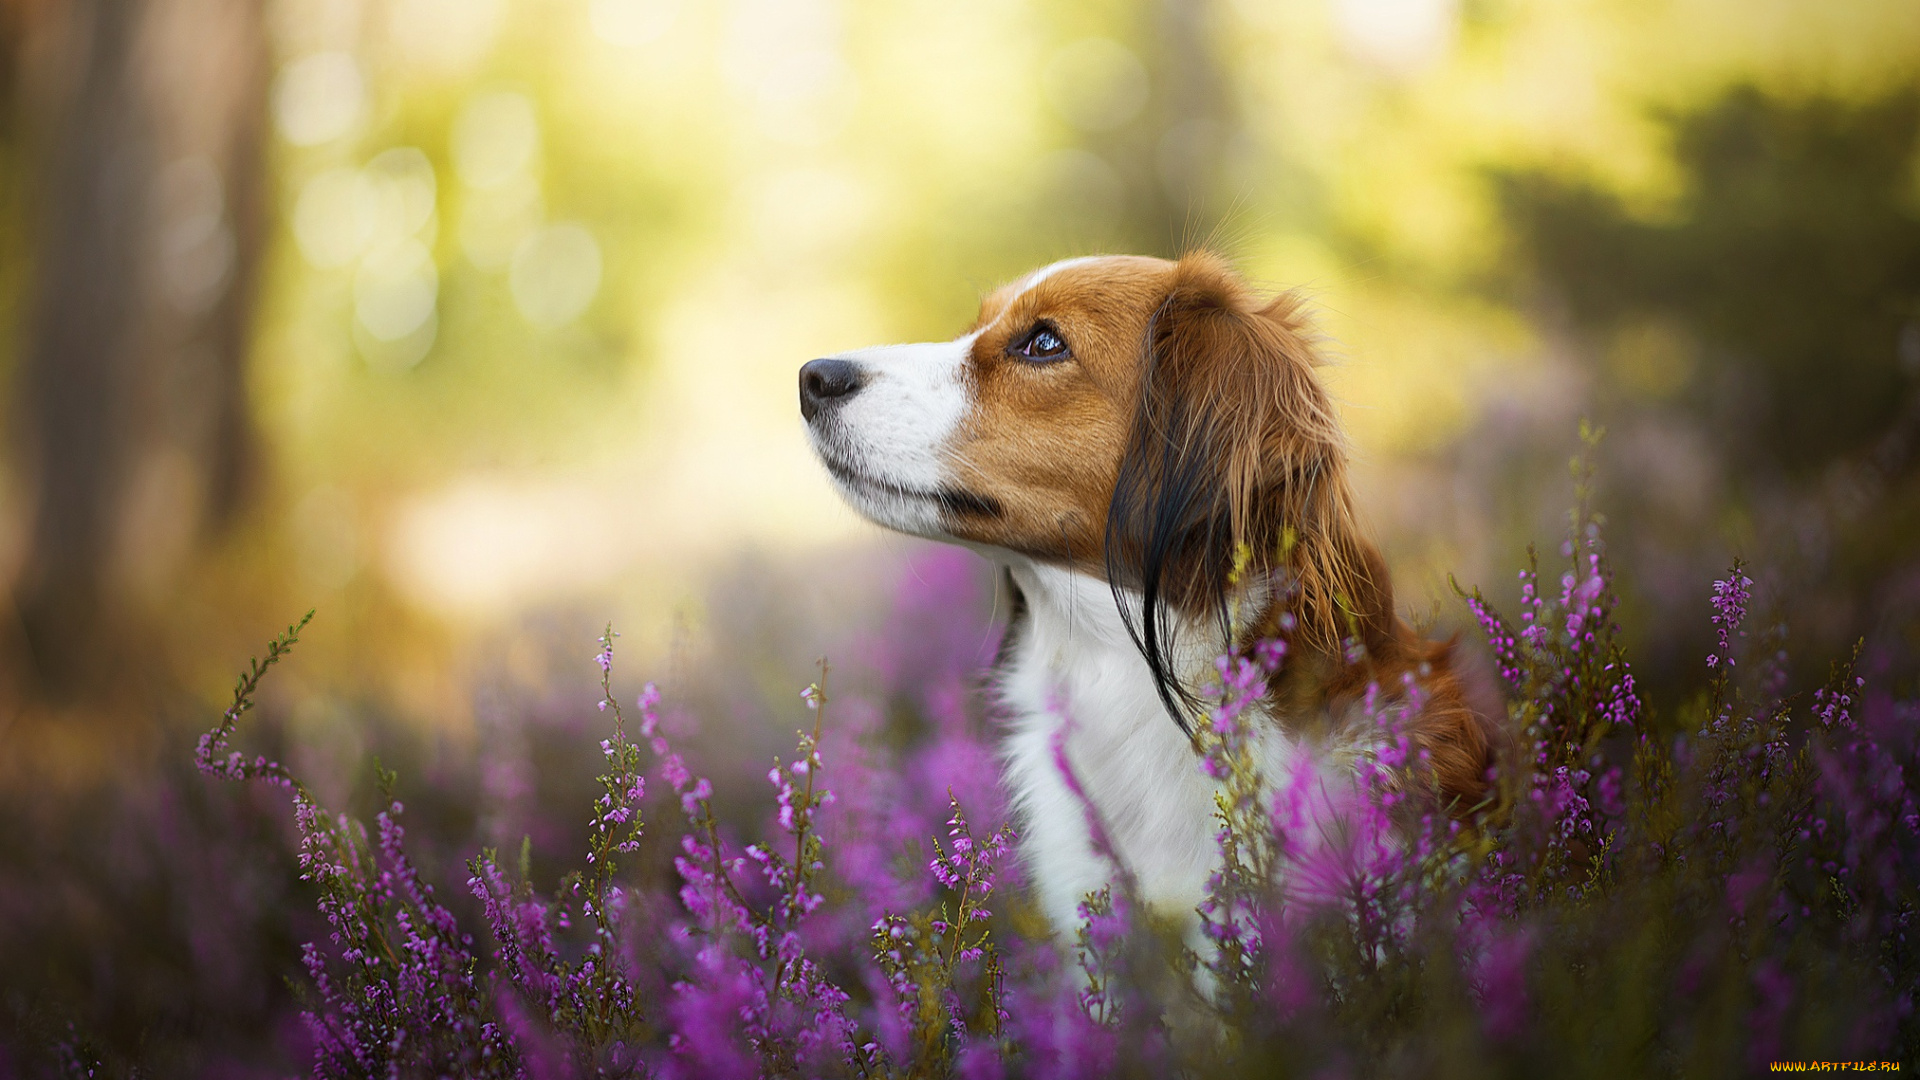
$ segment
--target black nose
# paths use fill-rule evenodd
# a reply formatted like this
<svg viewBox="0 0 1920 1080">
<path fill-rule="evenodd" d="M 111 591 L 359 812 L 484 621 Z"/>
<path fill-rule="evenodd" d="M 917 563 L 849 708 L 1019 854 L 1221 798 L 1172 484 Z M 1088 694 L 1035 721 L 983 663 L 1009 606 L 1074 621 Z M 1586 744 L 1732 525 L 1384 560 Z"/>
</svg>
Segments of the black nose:
<svg viewBox="0 0 1920 1080">
<path fill-rule="evenodd" d="M 864 385 L 865 378 L 862 369 L 852 361 L 834 358 L 811 360 L 800 369 L 799 378 L 800 407 L 804 418 L 810 422 L 822 410 L 833 406 L 856 393 Z"/>
</svg>

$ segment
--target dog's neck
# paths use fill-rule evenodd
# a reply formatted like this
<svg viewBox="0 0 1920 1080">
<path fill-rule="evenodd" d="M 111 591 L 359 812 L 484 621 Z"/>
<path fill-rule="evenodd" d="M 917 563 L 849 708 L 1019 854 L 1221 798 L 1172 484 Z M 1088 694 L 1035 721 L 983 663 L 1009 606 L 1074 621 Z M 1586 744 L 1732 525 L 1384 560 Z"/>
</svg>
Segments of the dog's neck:
<svg viewBox="0 0 1920 1080">
<path fill-rule="evenodd" d="M 1020 560 L 1007 565 L 1025 611 L 1017 613 L 997 671 L 998 695 L 1009 716 L 1010 734 L 1005 746 L 1007 780 L 1023 823 L 1022 847 L 1048 916 L 1063 931 L 1077 923 L 1076 909 L 1087 893 L 1113 882 L 1117 868 L 1098 851 L 1087 809 L 1092 808 L 1114 854 L 1133 876 L 1143 899 L 1176 915 L 1190 915 L 1217 860 L 1214 784 L 1203 772 L 1192 741 L 1169 716 L 1107 582 L 1087 573 Z M 1212 661 L 1229 646 L 1216 620 L 1186 619 L 1176 626 L 1175 672 L 1189 689 L 1200 689 L 1211 678 Z M 1284 768 L 1300 750 L 1298 742 L 1268 724 L 1259 742 L 1262 771 Z M 1064 776 L 1054 750 L 1061 746 L 1072 777 Z M 1122 599 L 1139 609 L 1139 596 L 1122 591 Z"/>
</svg>

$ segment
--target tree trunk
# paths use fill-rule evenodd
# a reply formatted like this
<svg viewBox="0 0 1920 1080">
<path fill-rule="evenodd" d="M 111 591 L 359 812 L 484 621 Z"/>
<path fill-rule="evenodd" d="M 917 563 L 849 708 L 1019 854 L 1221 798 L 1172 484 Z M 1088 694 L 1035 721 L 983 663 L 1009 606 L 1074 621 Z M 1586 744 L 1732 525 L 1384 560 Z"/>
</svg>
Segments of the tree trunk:
<svg viewBox="0 0 1920 1080">
<path fill-rule="evenodd" d="M 210 527 L 228 520 L 244 498 L 253 451 L 245 375 L 261 249 L 268 218 L 264 160 L 268 52 L 260 5 L 252 0 L 78 0 L 46 10 L 50 41 L 40 64 L 22 72 L 44 174 L 28 201 L 36 232 L 15 403 L 22 488 L 32 507 L 32 523 L 14 596 L 32 684 L 42 696 L 67 697 L 95 688 L 100 648 L 137 629 L 139 611 L 158 606 L 181 565 Z"/>
</svg>

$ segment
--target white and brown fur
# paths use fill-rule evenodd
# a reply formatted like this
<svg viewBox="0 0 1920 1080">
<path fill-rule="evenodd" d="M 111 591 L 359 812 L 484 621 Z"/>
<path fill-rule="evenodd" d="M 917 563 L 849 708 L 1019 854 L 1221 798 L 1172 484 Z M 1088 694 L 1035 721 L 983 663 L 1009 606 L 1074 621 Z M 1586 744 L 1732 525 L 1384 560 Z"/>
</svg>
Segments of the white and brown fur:
<svg viewBox="0 0 1920 1080">
<path fill-rule="evenodd" d="M 1115 879 L 1116 868 L 1095 850 L 1086 809 L 1055 762 L 1055 739 L 1145 901 L 1175 913 L 1191 913 L 1217 860 L 1214 783 L 1201 772 L 1188 726 L 1213 656 L 1269 637 L 1287 638 L 1290 657 L 1262 700 L 1259 757 L 1268 773 L 1303 762 L 1331 779 L 1350 777 L 1354 753 L 1372 733 L 1355 729 L 1359 699 L 1373 682 L 1393 693 L 1416 679 L 1424 705 L 1406 728 L 1426 762 L 1420 784 L 1457 813 L 1482 801 L 1495 729 L 1471 707 L 1446 645 L 1421 640 L 1396 616 L 1386 566 L 1355 523 L 1344 441 L 1294 296 L 1260 300 L 1219 257 L 1198 253 L 1175 261 L 1113 255 L 1064 260 L 988 295 L 973 328 L 953 341 L 866 349 L 812 362 L 801 369 L 801 402 L 812 444 L 850 505 L 890 529 L 972 547 L 1004 567 L 1015 607 L 994 679 L 1011 728 L 1004 744 L 1005 777 L 1021 818 L 1021 849 L 1042 906 L 1056 927 L 1071 928 L 1082 897 Z M 1232 573 L 1242 544 L 1252 560 Z"/>
</svg>

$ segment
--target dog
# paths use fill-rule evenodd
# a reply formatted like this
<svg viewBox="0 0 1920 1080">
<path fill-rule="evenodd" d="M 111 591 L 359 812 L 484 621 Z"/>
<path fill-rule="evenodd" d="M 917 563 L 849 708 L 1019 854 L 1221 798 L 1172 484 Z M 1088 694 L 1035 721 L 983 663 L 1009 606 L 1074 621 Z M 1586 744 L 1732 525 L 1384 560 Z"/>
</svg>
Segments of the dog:
<svg viewBox="0 0 1920 1080">
<path fill-rule="evenodd" d="M 1218 865 L 1216 783 L 1201 771 L 1192 730 L 1213 658 L 1273 638 L 1287 641 L 1287 658 L 1256 707 L 1262 770 L 1300 766 L 1347 777 L 1375 731 L 1361 704 L 1370 686 L 1420 702 L 1404 725 L 1422 774 L 1407 783 L 1459 815 L 1486 796 L 1496 731 L 1470 701 L 1451 643 L 1425 642 L 1396 615 L 1385 561 L 1356 524 L 1344 438 L 1296 295 L 1261 300 L 1220 256 L 1197 252 L 1176 260 L 1100 255 L 1057 261 L 987 295 L 972 328 L 952 341 L 871 348 L 810 361 L 799 370 L 800 406 L 812 447 L 845 501 L 882 527 L 972 548 L 1001 565 L 1013 612 L 992 678 L 1008 723 L 1003 770 L 1020 822 L 1020 849 L 1041 906 L 1056 929 L 1072 932 L 1082 899 L 1126 874 L 1144 902 L 1191 916 Z"/>
</svg>

